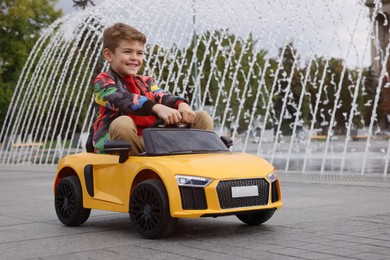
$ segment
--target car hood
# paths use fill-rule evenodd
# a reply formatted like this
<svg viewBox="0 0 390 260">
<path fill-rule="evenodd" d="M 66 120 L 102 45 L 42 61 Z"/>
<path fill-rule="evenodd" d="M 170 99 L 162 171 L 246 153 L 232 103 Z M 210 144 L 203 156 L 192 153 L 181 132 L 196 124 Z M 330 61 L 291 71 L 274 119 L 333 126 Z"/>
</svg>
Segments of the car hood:
<svg viewBox="0 0 390 260">
<path fill-rule="evenodd" d="M 68 166 L 82 173 L 86 164 L 91 164 L 100 167 L 115 167 L 119 169 L 123 167 L 128 167 L 130 172 L 139 172 L 143 170 L 151 170 L 164 175 L 178 174 L 196 176 L 201 176 L 216 179 L 247 178 L 254 178 L 265 177 L 275 169 L 270 163 L 258 156 L 245 153 L 237 153 L 226 152 L 222 153 L 190 154 L 177 155 L 155 156 L 130 156 L 124 165 L 118 164 L 118 156 L 111 155 L 84 153 L 70 155 L 62 158 L 58 166 L 58 170 Z"/>
<path fill-rule="evenodd" d="M 207 177 L 217 179 L 244 178 L 253 178 L 264 177 L 274 170 L 273 166 L 265 160 L 257 156 L 244 153 L 222 153 L 218 154 L 195 154 L 153 157 L 153 161 L 149 156 L 149 164 L 153 164 L 157 171 L 160 171 L 157 169 L 166 169 L 169 173 L 182 174 Z"/>
</svg>

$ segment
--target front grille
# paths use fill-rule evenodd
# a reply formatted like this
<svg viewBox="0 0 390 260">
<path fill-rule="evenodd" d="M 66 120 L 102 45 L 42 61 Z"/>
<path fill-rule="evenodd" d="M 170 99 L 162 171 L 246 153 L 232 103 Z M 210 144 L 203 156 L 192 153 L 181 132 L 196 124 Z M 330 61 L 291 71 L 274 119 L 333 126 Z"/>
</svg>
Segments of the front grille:
<svg viewBox="0 0 390 260">
<path fill-rule="evenodd" d="M 264 179 L 241 179 L 237 180 L 220 181 L 217 186 L 217 192 L 220 205 L 222 209 L 234 208 L 243 207 L 256 206 L 267 205 L 269 197 L 269 183 Z M 254 186 L 255 184 L 258 188 L 258 196 L 243 197 L 237 198 L 232 198 L 232 191 L 231 187 L 248 186 Z"/>
</svg>

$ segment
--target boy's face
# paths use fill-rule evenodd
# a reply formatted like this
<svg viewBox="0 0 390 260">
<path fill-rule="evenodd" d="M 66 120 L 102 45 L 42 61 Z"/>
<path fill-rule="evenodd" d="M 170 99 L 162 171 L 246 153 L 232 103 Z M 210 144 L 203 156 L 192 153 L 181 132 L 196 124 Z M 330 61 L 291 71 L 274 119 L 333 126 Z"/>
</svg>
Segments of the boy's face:
<svg viewBox="0 0 390 260">
<path fill-rule="evenodd" d="M 112 52 L 107 48 L 103 50 L 103 54 L 105 58 L 110 64 L 112 69 L 122 77 L 127 77 L 132 75 L 136 75 L 141 68 L 143 63 L 143 54 L 144 44 L 137 41 L 133 41 L 121 40 L 118 46 L 115 50 L 115 53 Z"/>
</svg>

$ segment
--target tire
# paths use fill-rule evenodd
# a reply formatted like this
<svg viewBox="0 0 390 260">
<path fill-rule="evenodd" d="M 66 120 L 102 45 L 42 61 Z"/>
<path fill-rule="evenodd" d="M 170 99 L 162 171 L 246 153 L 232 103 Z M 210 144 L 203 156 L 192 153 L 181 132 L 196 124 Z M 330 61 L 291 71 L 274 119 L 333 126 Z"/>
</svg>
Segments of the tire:
<svg viewBox="0 0 390 260">
<path fill-rule="evenodd" d="M 241 214 L 236 215 L 238 219 L 247 224 L 251 226 L 256 226 L 261 224 L 269 220 L 273 215 L 275 211 L 275 209 L 271 209 L 269 210 L 265 210 L 257 213 Z"/>
<path fill-rule="evenodd" d="M 64 224 L 68 226 L 78 226 L 84 223 L 89 217 L 91 209 L 87 209 L 83 207 L 82 191 L 80 183 L 76 176 L 70 176 L 62 179 L 56 188 L 55 193 L 55 208 L 58 219 Z"/>
<path fill-rule="evenodd" d="M 130 202 L 130 218 L 137 231 L 144 237 L 153 239 L 165 237 L 173 231 L 177 223 L 178 219 L 176 218 L 172 218 L 170 214 L 168 197 L 164 186 L 162 182 L 154 179 L 146 180 L 138 184 L 131 193 Z"/>
</svg>

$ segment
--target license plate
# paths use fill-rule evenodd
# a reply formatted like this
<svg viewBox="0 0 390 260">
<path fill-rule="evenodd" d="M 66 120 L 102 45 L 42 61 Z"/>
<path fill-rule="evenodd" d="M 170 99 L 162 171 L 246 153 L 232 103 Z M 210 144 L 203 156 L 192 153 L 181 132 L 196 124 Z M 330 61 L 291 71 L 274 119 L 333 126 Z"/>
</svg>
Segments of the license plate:
<svg viewBox="0 0 390 260">
<path fill-rule="evenodd" d="M 255 185 L 251 186 L 245 186 L 231 187 L 232 197 L 233 198 L 249 197 L 253 196 L 257 196 L 259 195 L 258 191 L 258 187 Z"/>
</svg>

